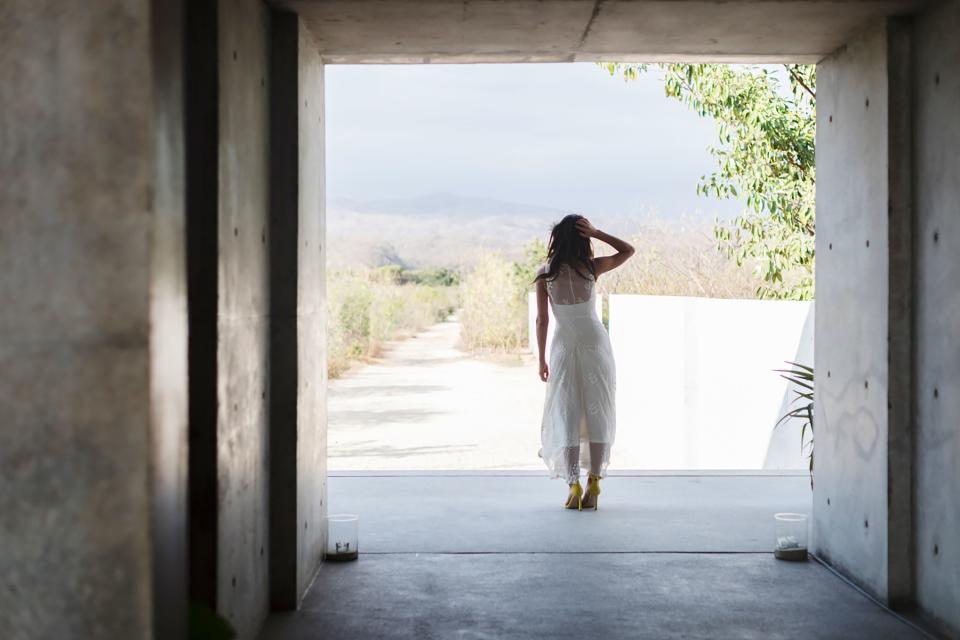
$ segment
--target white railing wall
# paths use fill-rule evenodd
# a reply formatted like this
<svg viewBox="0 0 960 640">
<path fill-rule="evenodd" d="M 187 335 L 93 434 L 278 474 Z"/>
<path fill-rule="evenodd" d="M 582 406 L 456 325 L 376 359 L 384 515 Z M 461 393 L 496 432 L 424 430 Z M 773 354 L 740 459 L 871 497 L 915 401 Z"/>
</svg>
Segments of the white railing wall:
<svg viewBox="0 0 960 640">
<path fill-rule="evenodd" d="M 661 296 L 615 295 L 609 296 L 609 330 L 617 366 L 617 447 L 630 447 L 630 459 L 642 469 L 744 469 L 800 469 L 806 467 L 806 456 L 800 452 L 800 422 L 794 421 L 775 429 L 775 424 L 794 397 L 786 382 L 773 372 L 789 360 L 813 365 L 813 302 L 717 299 Z M 530 296 L 531 351 L 536 352 L 533 320 L 536 314 L 536 298 Z"/>
</svg>

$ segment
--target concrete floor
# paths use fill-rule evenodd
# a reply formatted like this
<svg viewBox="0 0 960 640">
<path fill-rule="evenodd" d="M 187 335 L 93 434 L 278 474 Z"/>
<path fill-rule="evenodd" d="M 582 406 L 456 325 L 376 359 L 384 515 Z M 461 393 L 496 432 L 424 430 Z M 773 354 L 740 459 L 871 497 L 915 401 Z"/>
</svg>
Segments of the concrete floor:
<svg viewBox="0 0 960 640">
<path fill-rule="evenodd" d="M 600 511 L 579 513 L 560 509 L 564 488 L 561 483 L 530 475 L 331 476 L 329 490 L 331 512 L 346 511 L 361 514 L 360 561 L 345 564 L 325 563 L 298 613 L 271 616 L 262 636 L 263 640 L 402 638 L 845 638 L 902 638 L 923 637 L 818 564 L 780 562 L 772 558 L 773 512 L 783 510 L 810 511 L 808 479 L 796 476 L 665 476 L 645 475 L 609 477 L 604 483 Z"/>
<path fill-rule="evenodd" d="M 329 513 L 348 512 L 361 515 L 361 552 L 477 553 L 602 551 L 607 552 L 764 552 L 772 549 L 774 511 L 810 512 L 810 479 L 800 476 L 657 476 L 647 475 L 610 477 L 603 482 L 600 509 L 594 513 L 576 513 L 559 508 L 568 493 L 563 482 L 539 474 L 535 476 L 474 475 L 470 476 L 431 476 L 329 477 Z"/>
</svg>

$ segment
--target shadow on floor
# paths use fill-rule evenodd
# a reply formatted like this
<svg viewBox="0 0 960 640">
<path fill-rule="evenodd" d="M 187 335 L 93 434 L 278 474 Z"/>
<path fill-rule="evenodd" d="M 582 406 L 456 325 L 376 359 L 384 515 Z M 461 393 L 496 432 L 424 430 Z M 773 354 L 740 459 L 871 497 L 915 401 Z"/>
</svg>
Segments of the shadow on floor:
<svg viewBox="0 0 960 640">
<path fill-rule="evenodd" d="M 356 563 L 325 565 L 299 613 L 271 617 L 262 640 L 413 638 L 419 639 L 488 638 L 572 640 L 636 638 L 692 640 L 745 638 L 902 640 L 921 636 L 815 563 L 787 563 L 774 560 L 770 554 L 387 554 L 361 557 Z"/>
<path fill-rule="evenodd" d="M 271 615 L 261 640 L 328 640 L 488 638 L 572 640 L 636 638 L 669 639 L 795 638 L 800 639 L 899 639 L 924 637 L 817 563 L 789 563 L 773 559 L 773 513 L 780 510 L 810 511 L 809 479 L 798 475 L 643 476 L 611 477 L 604 481 L 600 511 L 587 513 L 560 509 L 564 486 L 540 476 L 379 475 L 330 477 L 329 485 L 330 510 L 360 514 L 360 559 L 354 563 L 325 563 L 298 613 Z"/>
<path fill-rule="evenodd" d="M 372 456 L 378 456 L 386 458 L 403 458 L 420 455 L 455 453 L 467 453 L 474 449 L 474 446 L 454 445 L 430 445 L 407 447 L 400 447 L 378 444 L 374 441 L 363 441 L 329 450 L 328 457 L 333 458 L 342 458 Z"/>
<path fill-rule="evenodd" d="M 330 388 L 329 396 L 333 397 L 350 399 L 355 398 L 430 394 L 448 390 L 450 387 L 438 385 L 412 385 L 378 385 L 336 386 Z"/>
</svg>

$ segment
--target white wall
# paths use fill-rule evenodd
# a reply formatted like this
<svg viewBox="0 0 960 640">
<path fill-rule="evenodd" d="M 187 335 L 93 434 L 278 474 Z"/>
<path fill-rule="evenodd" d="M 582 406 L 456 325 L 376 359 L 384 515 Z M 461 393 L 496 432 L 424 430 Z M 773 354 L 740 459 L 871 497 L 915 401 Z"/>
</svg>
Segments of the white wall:
<svg viewBox="0 0 960 640">
<path fill-rule="evenodd" d="M 772 371 L 788 360 L 813 365 L 813 309 L 811 303 L 651 296 L 615 295 L 610 297 L 610 334 L 617 365 L 618 441 L 627 439 L 642 450 L 643 469 L 803 469 L 806 461 L 800 450 L 799 423 L 773 428 L 789 401 L 788 384 Z"/>
<path fill-rule="evenodd" d="M 794 396 L 787 383 L 772 370 L 785 367 L 784 360 L 813 365 L 813 304 L 804 302 L 737 300 L 656 296 L 614 295 L 609 298 L 610 335 L 617 366 L 617 442 L 620 448 L 629 448 L 631 461 L 639 460 L 641 469 L 806 469 L 807 460 L 800 450 L 800 422 L 794 421 L 773 429 Z M 530 297 L 531 350 L 535 353 L 534 319 L 536 312 L 535 296 Z"/>
</svg>

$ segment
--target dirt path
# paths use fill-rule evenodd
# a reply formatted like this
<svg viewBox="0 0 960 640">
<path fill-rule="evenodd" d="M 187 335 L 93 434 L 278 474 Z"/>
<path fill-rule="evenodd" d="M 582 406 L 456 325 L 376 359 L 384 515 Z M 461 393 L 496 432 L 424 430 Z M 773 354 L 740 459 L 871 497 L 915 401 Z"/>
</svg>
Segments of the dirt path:
<svg viewBox="0 0 960 640">
<path fill-rule="evenodd" d="M 379 362 L 360 366 L 329 384 L 329 469 L 334 470 L 414 469 L 544 469 L 538 456 L 540 423 L 545 387 L 537 378 L 534 358 L 528 355 L 501 362 L 478 359 L 456 348 L 460 330 L 459 322 L 449 321 L 435 325 L 412 338 L 391 345 Z"/>
</svg>

